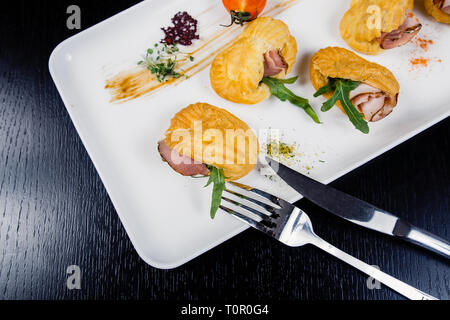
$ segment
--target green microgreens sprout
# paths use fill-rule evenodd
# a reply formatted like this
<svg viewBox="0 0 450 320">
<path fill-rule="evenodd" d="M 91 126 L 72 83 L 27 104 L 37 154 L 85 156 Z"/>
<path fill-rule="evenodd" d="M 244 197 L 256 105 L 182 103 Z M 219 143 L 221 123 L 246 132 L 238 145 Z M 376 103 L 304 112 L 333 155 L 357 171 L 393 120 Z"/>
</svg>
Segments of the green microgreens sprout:
<svg viewBox="0 0 450 320">
<path fill-rule="evenodd" d="M 171 45 L 163 44 L 160 47 L 158 43 L 153 46 L 159 50 L 148 48 L 142 60 L 138 61 L 138 65 L 145 67 L 154 74 L 159 82 L 164 82 L 171 78 L 177 79 L 184 75 L 184 70 L 177 68 L 177 63 L 188 60 L 194 61 L 194 57 L 186 53 L 183 53 L 176 44 Z"/>
</svg>

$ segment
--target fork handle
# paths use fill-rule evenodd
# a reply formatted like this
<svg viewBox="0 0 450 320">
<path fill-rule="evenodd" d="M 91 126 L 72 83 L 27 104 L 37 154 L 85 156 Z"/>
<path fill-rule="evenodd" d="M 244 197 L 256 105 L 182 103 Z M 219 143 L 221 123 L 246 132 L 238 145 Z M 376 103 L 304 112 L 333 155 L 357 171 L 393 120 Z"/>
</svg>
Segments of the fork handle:
<svg viewBox="0 0 450 320">
<path fill-rule="evenodd" d="M 412 300 L 438 300 L 438 299 L 419 290 L 389 275 L 354 257 L 335 247 L 319 237 L 314 237 L 310 243 L 314 245 L 337 258 L 358 269 L 404 296 Z"/>
</svg>

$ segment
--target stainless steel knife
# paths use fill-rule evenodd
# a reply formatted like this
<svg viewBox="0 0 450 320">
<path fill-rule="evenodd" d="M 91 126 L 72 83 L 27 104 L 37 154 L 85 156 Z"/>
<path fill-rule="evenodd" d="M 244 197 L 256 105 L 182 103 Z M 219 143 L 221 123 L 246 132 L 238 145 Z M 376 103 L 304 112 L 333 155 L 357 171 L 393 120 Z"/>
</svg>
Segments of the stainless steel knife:
<svg viewBox="0 0 450 320">
<path fill-rule="evenodd" d="M 285 182 L 302 195 L 314 203 L 328 211 L 338 216 L 361 226 L 387 234 L 407 241 L 415 244 L 437 253 L 449 259 L 450 257 L 450 243 L 446 240 L 414 226 L 394 215 L 386 211 L 350 195 L 316 181 L 266 156 L 266 160 L 269 165 Z"/>
</svg>

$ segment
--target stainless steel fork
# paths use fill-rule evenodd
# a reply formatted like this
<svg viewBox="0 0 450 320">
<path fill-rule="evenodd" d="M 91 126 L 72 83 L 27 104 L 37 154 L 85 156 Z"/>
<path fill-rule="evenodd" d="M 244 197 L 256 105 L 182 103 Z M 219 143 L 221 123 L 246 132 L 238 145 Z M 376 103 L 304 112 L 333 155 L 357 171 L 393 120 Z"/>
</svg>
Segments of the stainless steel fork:
<svg viewBox="0 0 450 320">
<path fill-rule="evenodd" d="M 265 233 L 285 244 L 292 247 L 299 247 L 307 244 L 311 244 L 338 258 L 363 272 L 406 297 L 415 300 L 439 300 L 434 297 L 423 292 L 407 284 L 348 254 L 328 243 L 319 237 L 314 233 L 310 219 L 306 213 L 284 200 L 263 191 L 239 183 L 231 182 L 232 189 L 228 184 L 222 197 L 221 209 L 231 214 L 252 227 Z"/>
</svg>

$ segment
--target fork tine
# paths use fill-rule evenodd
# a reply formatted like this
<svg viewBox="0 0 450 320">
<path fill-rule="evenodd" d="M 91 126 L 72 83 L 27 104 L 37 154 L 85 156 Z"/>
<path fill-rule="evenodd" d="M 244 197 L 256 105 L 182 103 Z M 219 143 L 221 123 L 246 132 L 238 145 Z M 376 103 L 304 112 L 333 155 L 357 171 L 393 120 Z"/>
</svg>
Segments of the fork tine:
<svg viewBox="0 0 450 320">
<path fill-rule="evenodd" d="M 245 209 L 251 213 L 256 215 L 262 219 L 263 221 L 264 219 L 264 223 L 268 225 L 273 225 L 272 218 L 267 214 L 263 213 L 244 204 L 231 199 L 226 197 L 222 196 L 222 200 L 224 200 L 233 204 L 234 205 Z"/>
<path fill-rule="evenodd" d="M 286 205 L 291 205 L 291 204 L 284 200 L 268 193 L 256 188 L 232 181 L 228 182 L 236 187 L 255 194 L 267 200 L 271 203 L 276 205 L 279 209 L 280 208 Z"/>
<path fill-rule="evenodd" d="M 230 214 L 234 216 L 240 220 L 254 228 L 263 232 L 268 233 L 270 229 L 262 223 L 251 218 L 237 211 L 227 207 L 221 204 L 219 208 Z"/>
<path fill-rule="evenodd" d="M 248 196 L 242 193 L 226 188 L 224 191 L 233 195 L 257 205 L 257 207 L 268 212 L 269 215 L 274 214 L 275 210 L 273 209 L 279 209 L 282 207 L 277 206 L 273 203 L 269 204 L 262 202 L 253 195 L 252 194 L 253 197 Z"/>
</svg>

